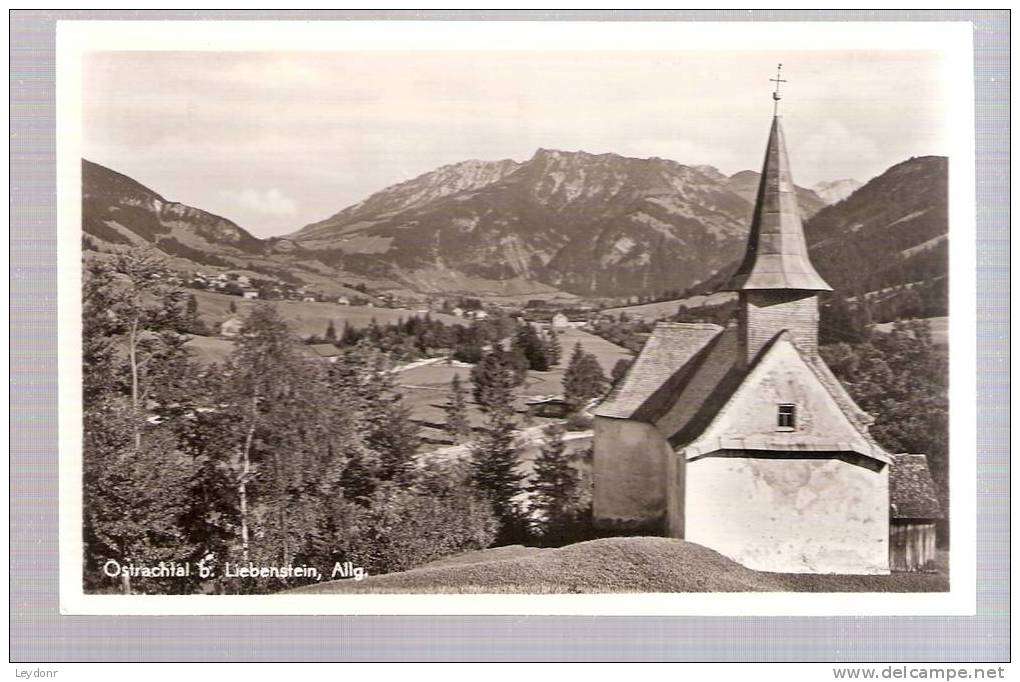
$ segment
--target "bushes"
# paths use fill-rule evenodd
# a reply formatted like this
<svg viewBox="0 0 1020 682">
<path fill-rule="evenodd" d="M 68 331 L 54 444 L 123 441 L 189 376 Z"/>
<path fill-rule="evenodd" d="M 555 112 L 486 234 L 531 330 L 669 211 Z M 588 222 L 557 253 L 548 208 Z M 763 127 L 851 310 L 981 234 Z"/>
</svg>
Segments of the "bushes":
<svg viewBox="0 0 1020 682">
<path fill-rule="evenodd" d="M 339 504 L 335 514 L 342 527 L 343 546 L 337 548 L 337 561 L 351 561 L 375 574 L 407 570 L 451 554 L 486 548 L 494 541 L 498 528 L 498 522 L 489 504 L 473 494 L 463 472 L 449 467 L 423 471 L 417 483 L 409 488 L 388 484 L 378 487 L 366 508 L 346 501 Z"/>
</svg>

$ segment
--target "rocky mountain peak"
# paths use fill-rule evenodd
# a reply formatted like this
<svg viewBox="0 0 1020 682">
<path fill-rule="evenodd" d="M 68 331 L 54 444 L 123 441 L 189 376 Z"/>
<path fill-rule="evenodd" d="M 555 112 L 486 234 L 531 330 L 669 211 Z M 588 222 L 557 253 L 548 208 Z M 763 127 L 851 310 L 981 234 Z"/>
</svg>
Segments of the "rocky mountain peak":
<svg viewBox="0 0 1020 682">
<path fill-rule="evenodd" d="M 847 198 L 864 184 L 854 179 L 841 179 L 832 181 L 823 181 L 814 185 L 812 189 L 827 205 L 834 204 Z"/>
</svg>

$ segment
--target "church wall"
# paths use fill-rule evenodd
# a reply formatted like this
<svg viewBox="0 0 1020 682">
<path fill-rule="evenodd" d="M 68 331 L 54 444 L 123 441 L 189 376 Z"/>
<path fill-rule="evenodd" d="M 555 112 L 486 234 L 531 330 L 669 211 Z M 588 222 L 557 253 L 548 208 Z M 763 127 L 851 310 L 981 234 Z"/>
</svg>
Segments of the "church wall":
<svg viewBox="0 0 1020 682">
<path fill-rule="evenodd" d="M 859 440 L 861 436 L 793 346 L 780 340 L 769 355 L 735 395 L 732 402 L 724 408 L 704 433 L 703 438 L 734 438 L 765 435 L 775 442 L 802 442 L 813 439 L 828 443 Z M 792 430 L 778 429 L 778 407 L 781 403 L 796 405 L 796 427 Z"/>
<path fill-rule="evenodd" d="M 888 572 L 889 540 L 888 500 L 888 466 L 878 471 L 835 458 L 801 459 L 787 453 L 726 451 L 687 462 L 684 539 L 709 547 L 750 568 L 767 572 L 880 574 Z"/>
<path fill-rule="evenodd" d="M 668 447 L 662 436 L 652 425 L 633 420 L 596 417 L 594 421 L 593 514 L 596 527 L 601 529 L 658 534 L 662 532 L 666 508 L 666 475 Z"/>
</svg>

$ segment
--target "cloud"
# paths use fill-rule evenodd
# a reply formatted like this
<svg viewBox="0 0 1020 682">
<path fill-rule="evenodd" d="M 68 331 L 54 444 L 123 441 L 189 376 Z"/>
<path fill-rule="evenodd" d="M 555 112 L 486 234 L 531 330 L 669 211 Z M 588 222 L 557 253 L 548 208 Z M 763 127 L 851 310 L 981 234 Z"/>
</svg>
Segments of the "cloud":
<svg viewBox="0 0 1020 682">
<path fill-rule="evenodd" d="M 222 192 L 224 198 L 245 210 L 267 216 L 292 216 L 297 214 L 297 206 L 295 202 L 284 194 L 278 189 L 272 188 L 262 192 L 255 189 L 248 188 L 240 190 Z"/>
</svg>

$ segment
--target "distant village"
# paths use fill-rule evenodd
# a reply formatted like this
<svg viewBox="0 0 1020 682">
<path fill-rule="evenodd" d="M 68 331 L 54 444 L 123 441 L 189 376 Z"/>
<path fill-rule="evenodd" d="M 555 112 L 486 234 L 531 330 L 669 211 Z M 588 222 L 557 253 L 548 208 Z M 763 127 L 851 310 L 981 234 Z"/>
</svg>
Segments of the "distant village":
<svg viewBox="0 0 1020 682">
<path fill-rule="evenodd" d="M 600 318 L 615 319 L 619 315 L 605 315 L 605 306 L 548 300 L 536 298 L 523 302 L 491 302 L 471 297 L 443 295 L 411 297 L 372 291 L 363 283 L 343 284 L 344 288 L 352 290 L 350 294 L 333 295 L 307 286 L 272 279 L 256 278 L 238 271 L 210 272 L 197 271 L 193 273 L 178 273 L 171 282 L 185 288 L 208 291 L 249 300 L 332 303 L 336 305 L 404 309 L 420 314 L 443 313 L 467 320 L 483 320 L 492 315 L 505 315 L 558 328 L 581 327 L 597 322 Z M 640 321 L 646 317 L 640 313 L 629 316 L 631 320 Z"/>
</svg>

